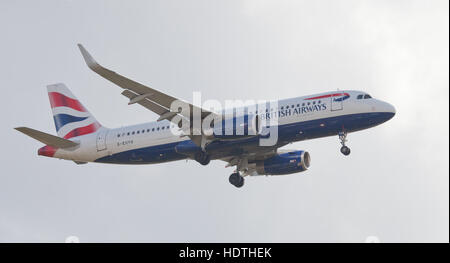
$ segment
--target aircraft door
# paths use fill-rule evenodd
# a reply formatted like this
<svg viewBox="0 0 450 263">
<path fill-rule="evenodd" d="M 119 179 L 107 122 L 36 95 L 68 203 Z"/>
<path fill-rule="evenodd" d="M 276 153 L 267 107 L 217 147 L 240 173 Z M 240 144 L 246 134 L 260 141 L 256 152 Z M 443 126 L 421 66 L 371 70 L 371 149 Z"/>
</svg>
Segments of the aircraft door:
<svg viewBox="0 0 450 263">
<path fill-rule="evenodd" d="M 104 131 L 100 131 L 98 132 L 96 141 L 97 151 L 102 151 L 107 149 L 106 140 L 107 133 L 108 131 L 106 130 Z"/>
<path fill-rule="evenodd" d="M 331 97 L 331 111 L 335 111 L 342 110 L 343 108 L 343 101 L 342 97 Z"/>
</svg>

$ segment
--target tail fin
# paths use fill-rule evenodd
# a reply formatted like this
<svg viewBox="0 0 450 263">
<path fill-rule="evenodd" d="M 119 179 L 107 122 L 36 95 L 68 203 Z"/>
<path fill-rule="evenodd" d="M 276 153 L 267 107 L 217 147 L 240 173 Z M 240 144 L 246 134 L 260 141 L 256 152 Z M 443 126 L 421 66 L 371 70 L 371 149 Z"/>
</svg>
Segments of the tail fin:
<svg viewBox="0 0 450 263">
<path fill-rule="evenodd" d="M 102 126 L 89 111 L 85 108 L 65 85 L 59 82 L 58 84 L 48 85 L 47 89 L 54 120 L 56 130 L 59 137 L 67 139 L 74 137 L 92 133 L 97 131 Z"/>
</svg>

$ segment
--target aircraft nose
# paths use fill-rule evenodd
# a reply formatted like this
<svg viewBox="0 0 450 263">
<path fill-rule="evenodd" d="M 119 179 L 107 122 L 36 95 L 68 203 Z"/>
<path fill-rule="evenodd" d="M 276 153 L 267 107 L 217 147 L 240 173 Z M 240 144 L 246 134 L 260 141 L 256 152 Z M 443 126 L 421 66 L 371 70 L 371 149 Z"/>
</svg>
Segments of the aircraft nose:
<svg viewBox="0 0 450 263">
<path fill-rule="evenodd" d="M 394 106 L 386 102 L 382 103 L 384 104 L 383 107 L 382 106 L 384 112 L 388 114 L 387 118 L 388 120 L 394 117 L 396 113 L 396 110 Z"/>
<path fill-rule="evenodd" d="M 396 114 L 396 110 L 394 106 L 388 103 L 387 104 L 388 112 L 394 113 L 392 114 L 395 115 Z"/>
</svg>

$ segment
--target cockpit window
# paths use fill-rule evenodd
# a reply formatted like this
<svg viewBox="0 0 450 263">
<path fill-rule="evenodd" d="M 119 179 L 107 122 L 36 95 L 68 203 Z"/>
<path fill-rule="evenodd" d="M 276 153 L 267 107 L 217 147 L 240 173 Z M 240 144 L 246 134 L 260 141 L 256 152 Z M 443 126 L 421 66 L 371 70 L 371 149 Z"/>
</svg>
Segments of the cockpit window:
<svg viewBox="0 0 450 263">
<path fill-rule="evenodd" d="M 363 97 L 363 95 L 361 94 L 357 96 L 357 99 L 362 99 Z"/>
<path fill-rule="evenodd" d="M 365 94 L 364 97 L 364 99 L 368 99 L 372 98 L 369 94 Z"/>
</svg>

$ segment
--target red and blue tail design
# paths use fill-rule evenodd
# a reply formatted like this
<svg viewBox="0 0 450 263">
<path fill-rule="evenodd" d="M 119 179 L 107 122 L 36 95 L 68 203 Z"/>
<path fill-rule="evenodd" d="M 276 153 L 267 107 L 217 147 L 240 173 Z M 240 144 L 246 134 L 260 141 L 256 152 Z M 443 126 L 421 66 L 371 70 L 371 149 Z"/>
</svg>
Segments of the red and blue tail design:
<svg viewBox="0 0 450 263">
<path fill-rule="evenodd" d="M 78 100 L 64 84 L 60 83 L 60 84 L 47 85 L 48 94 L 53 115 L 55 126 L 58 136 L 67 139 L 71 138 L 96 132 L 101 126 L 100 124 Z"/>
</svg>

